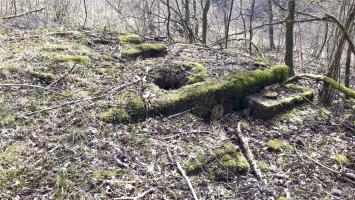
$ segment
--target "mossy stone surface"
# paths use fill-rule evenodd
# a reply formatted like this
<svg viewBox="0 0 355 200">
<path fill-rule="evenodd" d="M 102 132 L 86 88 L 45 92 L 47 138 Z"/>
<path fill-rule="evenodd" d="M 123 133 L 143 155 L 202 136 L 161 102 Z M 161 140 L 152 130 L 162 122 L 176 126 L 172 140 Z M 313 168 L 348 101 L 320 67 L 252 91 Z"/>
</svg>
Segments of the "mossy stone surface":
<svg viewBox="0 0 355 200">
<path fill-rule="evenodd" d="M 140 36 L 136 34 L 129 34 L 125 35 L 122 35 L 118 36 L 119 41 L 124 42 L 122 43 L 127 43 L 138 44 L 142 43 L 142 40 Z"/>
<path fill-rule="evenodd" d="M 310 89 L 305 88 L 291 84 L 285 86 L 287 90 L 296 91 L 296 93 L 285 97 L 274 99 L 267 98 L 260 94 L 255 94 L 248 97 L 252 116 L 266 120 L 271 118 L 280 113 L 295 106 L 303 103 L 307 103 L 309 100 L 313 100 L 314 96 L 314 92 Z"/>
<path fill-rule="evenodd" d="M 184 167 L 188 175 L 198 174 L 202 172 L 207 172 L 210 179 L 220 181 L 224 181 L 232 179 L 234 176 L 248 173 L 250 169 L 250 166 L 247 160 L 242 153 L 239 148 L 229 142 L 222 147 L 216 148 L 211 150 L 211 151 L 204 154 L 199 154 L 195 160 L 192 160 L 188 163 Z"/>
<path fill-rule="evenodd" d="M 286 80 L 288 76 L 288 67 L 283 65 L 279 66 L 273 66 L 272 68 L 264 70 L 258 70 L 248 73 L 238 73 L 230 75 L 222 80 L 214 81 L 208 81 L 191 85 L 188 85 L 181 88 L 159 96 L 158 98 L 150 100 L 150 104 L 143 116 L 139 115 L 135 115 L 135 113 L 141 113 L 145 109 L 142 105 L 133 109 L 129 110 L 130 116 L 137 116 L 130 118 L 134 121 L 144 120 L 148 116 L 167 115 L 185 111 L 194 108 L 194 112 L 204 118 L 208 119 L 214 106 L 219 105 L 223 106 L 225 114 L 226 113 L 244 108 L 248 105 L 245 97 L 262 89 L 266 86 Z"/>
</svg>

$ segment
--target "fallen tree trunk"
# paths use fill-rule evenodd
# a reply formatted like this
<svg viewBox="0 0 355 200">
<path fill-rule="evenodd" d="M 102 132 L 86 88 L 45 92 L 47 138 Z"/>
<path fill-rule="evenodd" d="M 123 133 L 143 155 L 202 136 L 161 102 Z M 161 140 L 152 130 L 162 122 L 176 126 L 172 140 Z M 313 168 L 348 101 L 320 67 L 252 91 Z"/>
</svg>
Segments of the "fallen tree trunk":
<svg viewBox="0 0 355 200">
<path fill-rule="evenodd" d="M 144 100 L 138 97 L 128 102 L 125 108 L 115 108 L 100 116 L 100 118 L 104 121 L 112 123 L 117 123 L 144 120 L 147 117 L 152 117 L 162 115 L 170 115 L 194 108 L 194 113 L 206 119 L 213 114 L 213 107 L 216 105 L 222 105 L 225 113 L 243 108 L 247 106 L 247 95 L 254 93 L 262 89 L 266 86 L 285 81 L 287 80 L 289 68 L 283 64 L 278 66 L 274 66 L 269 69 L 263 70 L 258 70 L 247 73 L 239 73 L 233 74 L 221 80 L 213 81 L 208 81 L 183 87 L 182 88 L 157 95 L 159 97 L 148 102 L 144 102 Z"/>
<path fill-rule="evenodd" d="M 352 98 L 355 98 L 355 91 L 339 83 L 333 79 L 326 76 L 321 75 L 309 74 L 300 74 L 290 78 L 286 81 L 288 83 L 297 81 L 300 79 L 312 79 L 317 81 L 321 81 L 328 84 L 332 87 L 343 93 Z"/>
</svg>

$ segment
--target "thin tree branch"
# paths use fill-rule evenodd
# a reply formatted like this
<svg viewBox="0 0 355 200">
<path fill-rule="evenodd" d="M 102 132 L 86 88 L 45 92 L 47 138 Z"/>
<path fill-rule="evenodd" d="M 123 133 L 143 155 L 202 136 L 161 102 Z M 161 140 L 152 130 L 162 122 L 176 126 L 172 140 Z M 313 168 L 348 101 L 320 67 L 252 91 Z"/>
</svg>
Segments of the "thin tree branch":
<svg viewBox="0 0 355 200">
<path fill-rule="evenodd" d="M 25 15 L 27 15 L 33 13 L 39 12 L 45 9 L 45 7 L 40 8 L 35 10 L 30 11 L 15 15 L 8 16 L 2 17 L 0 17 L 0 19 L 5 20 L 11 19 L 14 18 L 21 17 Z"/>
</svg>

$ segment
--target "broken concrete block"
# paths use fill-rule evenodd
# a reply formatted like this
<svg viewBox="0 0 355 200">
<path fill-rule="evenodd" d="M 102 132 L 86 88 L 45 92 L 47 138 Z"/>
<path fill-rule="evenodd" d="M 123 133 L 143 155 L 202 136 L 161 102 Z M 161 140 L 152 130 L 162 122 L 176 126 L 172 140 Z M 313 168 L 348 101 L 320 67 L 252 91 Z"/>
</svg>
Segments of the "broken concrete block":
<svg viewBox="0 0 355 200">
<path fill-rule="evenodd" d="M 263 91 L 260 93 L 248 96 L 248 99 L 251 115 L 256 118 L 260 118 L 265 120 L 270 119 L 276 115 L 299 104 L 306 103 L 314 99 L 314 94 L 313 90 L 292 84 L 288 84 L 284 86 L 276 89 L 283 95 L 273 95 L 274 98 L 269 98 L 268 95 L 264 95 L 270 93 L 270 91 Z"/>
</svg>

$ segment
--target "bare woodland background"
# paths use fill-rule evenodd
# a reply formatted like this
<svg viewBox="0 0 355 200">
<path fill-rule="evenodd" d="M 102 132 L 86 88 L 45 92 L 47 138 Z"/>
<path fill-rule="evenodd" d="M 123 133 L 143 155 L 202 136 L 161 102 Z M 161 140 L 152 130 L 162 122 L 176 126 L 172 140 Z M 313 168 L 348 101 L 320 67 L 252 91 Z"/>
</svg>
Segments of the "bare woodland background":
<svg viewBox="0 0 355 200">
<path fill-rule="evenodd" d="M 346 35 L 342 29 L 346 28 L 348 35 L 353 39 L 355 5 L 353 0 L 335 0 L 317 1 L 307 0 L 297 1 L 275 0 L 242 0 L 238 1 L 230 0 L 51 0 L 47 1 L 41 0 L 0 0 L 0 17 L 14 16 L 27 12 L 44 8 L 43 10 L 18 18 L 3 19 L 3 27 L 9 22 L 19 28 L 62 27 L 92 28 L 102 30 L 115 30 L 121 32 L 134 32 L 143 36 L 164 37 L 171 40 L 192 43 L 201 43 L 211 47 L 232 48 L 238 46 L 252 53 L 264 52 L 271 49 L 280 50 L 285 48 L 287 37 L 293 38 L 293 45 L 286 45 L 291 48 L 291 52 L 295 52 L 292 56 L 296 64 L 295 68 L 297 71 L 297 65 L 310 65 L 314 73 L 326 74 L 336 80 L 340 79 L 346 86 L 351 87 L 351 47 L 347 48 Z M 286 21 L 292 19 L 294 26 L 288 33 L 286 30 Z M 292 13 L 292 2 L 295 6 L 294 19 Z M 290 54 L 286 54 L 285 60 L 289 60 Z M 325 97 L 325 102 L 329 102 L 329 97 Z M 286 61 L 289 66 L 294 64 Z M 339 67 L 344 65 L 348 63 L 347 67 Z"/>
</svg>

